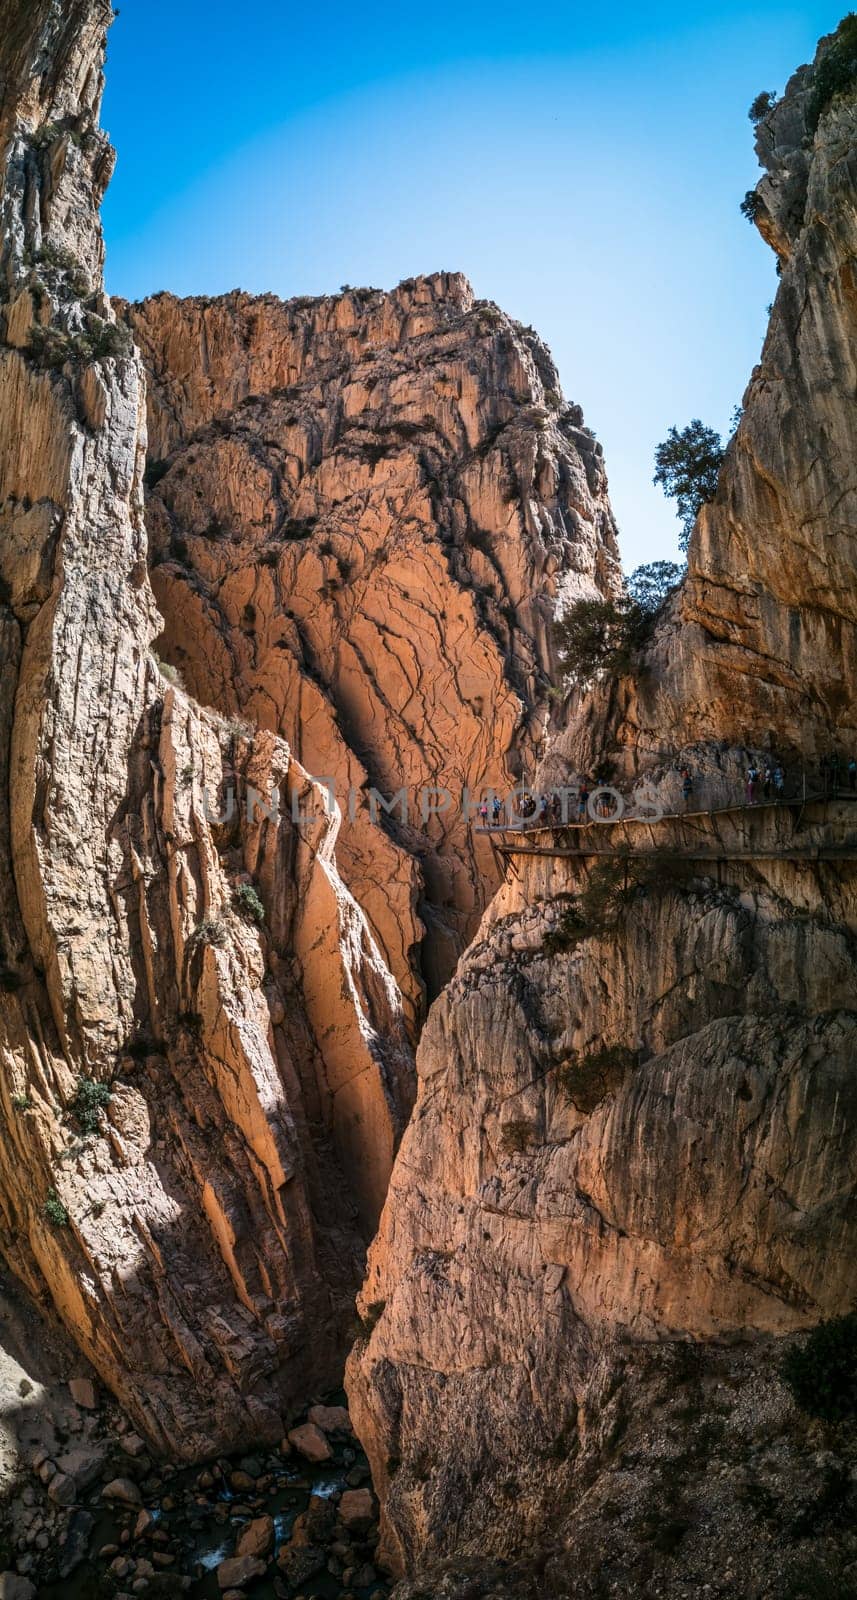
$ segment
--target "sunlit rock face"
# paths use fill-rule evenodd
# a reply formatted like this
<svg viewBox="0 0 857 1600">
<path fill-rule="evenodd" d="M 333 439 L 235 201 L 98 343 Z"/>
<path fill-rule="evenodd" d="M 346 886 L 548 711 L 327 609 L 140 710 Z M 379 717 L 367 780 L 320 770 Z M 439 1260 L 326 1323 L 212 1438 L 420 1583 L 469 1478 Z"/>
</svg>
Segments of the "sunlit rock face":
<svg viewBox="0 0 857 1600">
<path fill-rule="evenodd" d="M 314 302 L 156 300 L 116 312 L 103 293 L 99 207 L 114 155 L 98 124 L 107 5 L 7 4 L 0 39 L 1 244 L 0 349 L 0 864 L 7 884 L 0 908 L 0 1248 L 29 1291 L 56 1313 L 156 1446 L 190 1457 L 281 1434 L 283 1415 L 340 1375 L 353 1298 L 415 1091 L 411 1047 L 425 1005 L 478 921 L 498 873 L 461 811 L 460 790 L 513 782 L 543 751 L 553 610 L 563 597 L 616 585 L 617 557 L 600 448 L 562 397 L 545 347 L 450 274 Z M 370 787 L 407 794 L 411 815 L 373 823 L 363 806 Z M 421 816 L 420 789 L 445 786 L 450 808 Z M 311 772 L 335 783 L 333 810 Z"/>
<path fill-rule="evenodd" d="M 149 647 L 163 627 L 149 586 L 143 510 L 145 379 L 131 341 L 102 292 L 98 207 L 113 155 L 97 125 L 107 8 L 99 1 L 6 5 L 0 35 L 2 271 L 0 373 L 0 715 L 0 963 L 0 1245 L 9 1264 L 42 1303 L 52 1307 L 155 1445 L 189 1457 L 281 1434 L 283 1412 L 339 1373 L 350 1300 L 412 1096 L 412 1066 L 399 992 L 363 915 L 335 868 L 335 822 L 287 745 L 268 732 L 253 736 L 200 708 L 162 678 Z M 219 803 L 240 785 L 294 797 L 318 818 L 299 831 L 287 803 L 275 818 Z"/>
<path fill-rule="evenodd" d="M 591 828 L 590 848 L 663 849 L 669 857 L 652 876 L 630 860 L 599 917 L 563 940 L 561 916 L 607 863 L 520 857 L 431 1016 L 418 1051 L 418 1099 L 393 1177 L 361 1300 L 366 1333 L 349 1360 L 350 1405 L 384 1499 L 386 1551 L 398 1569 L 413 1572 L 431 1560 L 477 1553 L 519 1557 L 555 1530 L 611 1459 L 596 1418 L 616 1390 L 605 1375 L 653 1341 L 778 1337 L 850 1309 L 857 1294 L 857 1099 L 854 1024 L 857 818 L 844 800 L 835 805 Z M 783 756 L 791 783 L 818 787 L 818 756 L 834 748 L 846 759 L 857 747 L 855 667 L 857 495 L 854 95 L 834 103 L 798 161 L 809 69 L 802 69 L 760 131 L 759 148 L 771 172 L 759 188 L 783 270 L 767 337 L 713 505 L 703 510 L 691 542 L 688 576 L 663 613 L 637 673 L 573 702 L 541 770 L 554 780 L 608 761 L 620 789 L 644 776 L 667 813 L 678 809 L 683 761 L 695 771 L 694 809 L 740 801 L 749 756 Z M 851 845 L 852 859 L 811 860 L 834 842 Z M 625 1393 L 626 1412 L 648 1403 L 632 1380 Z M 562 1570 L 575 1572 L 573 1539 Z M 437 1593 L 472 1593 L 452 1581 Z"/>
<path fill-rule="evenodd" d="M 543 750 L 551 666 L 550 623 L 558 602 L 616 584 L 617 554 L 600 448 L 576 408 L 563 405 L 551 357 L 536 336 L 474 295 L 462 275 L 441 273 L 403 283 L 391 293 L 355 289 L 336 297 L 282 302 L 272 296 L 179 300 L 165 294 L 122 310 L 144 357 L 149 380 L 149 523 L 153 586 L 165 623 L 162 647 L 201 702 L 235 709 L 284 736 L 309 771 L 332 779 L 344 813 L 337 858 L 402 991 L 412 1029 L 472 935 L 499 876 L 489 844 L 475 835 L 461 799 L 494 785 L 501 794 L 532 773 Z M 408 805 L 369 814 L 372 787 L 389 799 L 404 790 Z"/>
</svg>

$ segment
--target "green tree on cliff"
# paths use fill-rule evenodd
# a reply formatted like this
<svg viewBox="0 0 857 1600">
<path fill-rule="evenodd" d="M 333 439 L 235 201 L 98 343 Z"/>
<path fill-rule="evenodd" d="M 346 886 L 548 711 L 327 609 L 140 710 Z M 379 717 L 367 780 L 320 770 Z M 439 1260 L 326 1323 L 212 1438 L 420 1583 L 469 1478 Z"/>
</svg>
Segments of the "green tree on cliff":
<svg viewBox="0 0 857 1600">
<path fill-rule="evenodd" d="M 696 418 L 682 430 L 671 427 L 666 439 L 656 449 L 654 483 L 661 485 L 668 496 L 675 499 L 682 524 L 682 533 L 679 540 L 681 548 L 686 550 L 699 509 L 714 498 L 720 470 L 725 454 L 720 436 Z"/>
</svg>

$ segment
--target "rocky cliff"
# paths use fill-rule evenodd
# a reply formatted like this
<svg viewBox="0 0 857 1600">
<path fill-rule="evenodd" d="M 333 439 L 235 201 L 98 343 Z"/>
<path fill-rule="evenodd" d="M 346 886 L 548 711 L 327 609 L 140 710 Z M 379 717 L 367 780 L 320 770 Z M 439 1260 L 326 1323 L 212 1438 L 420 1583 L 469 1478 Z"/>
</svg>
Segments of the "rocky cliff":
<svg viewBox="0 0 857 1600">
<path fill-rule="evenodd" d="M 395 291 L 347 290 L 338 297 L 281 302 L 272 296 L 180 301 L 165 294 L 121 310 L 143 355 L 149 380 L 149 527 L 153 588 L 165 622 L 161 649 L 202 703 L 236 711 L 284 737 L 310 772 L 331 779 L 344 814 L 336 853 L 344 876 L 363 909 L 404 996 L 413 1030 L 472 936 L 499 877 L 489 845 L 475 835 L 465 805 L 493 786 L 502 794 L 532 773 L 543 751 L 551 660 L 550 625 L 557 602 L 617 583 L 617 552 L 600 446 L 582 424 L 579 408 L 564 405 L 550 355 L 534 334 L 479 300 L 461 275 L 444 273 L 403 283 Z M 395 807 L 371 810 L 373 788 Z"/>
<path fill-rule="evenodd" d="M 361 911 L 340 880 L 333 855 L 337 823 L 284 742 L 204 711 L 163 677 L 149 646 L 162 629 L 149 584 L 143 509 L 145 383 L 140 361 L 102 291 L 98 208 L 113 154 L 97 124 L 107 7 L 99 0 L 72 5 L 4 5 L 0 30 L 2 281 L 0 368 L 0 622 L 3 682 L 0 751 L 0 1061 L 0 1244 L 8 1262 L 42 1304 L 49 1304 L 155 1444 L 188 1456 L 282 1431 L 281 1417 L 314 1385 L 338 1375 L 349 1299 L 411 1099 L 412 1069 L 399 993 Z M 248 785 L 284 804 L 250 815 L 244 803 Z M 317 816 L 300 829 L 292 823 L 292 796 Z M 231 815 L 227 790 L 242 791 Z"/>
<path fill-rule="evenodd" d="M 339 1373 L 366 1242 L 377 1220 L 413 1094 L 412 1044 L 425 998 L 446 976 L 498 880 L 494 862 L 462 814 L 460 790 L 511 784 L 544 750 L 552 607 L 564 596 L 615 586 L 618 566 L 600 447 L 562 397 L 545 347 L 450 274 L 306 303 L 244 297 L 113 308 L 103 292 L 99 207 L 114 155 L 98 125 L 107 4 L 5 3 L 0 34 L 2 283 L 0 322 L 0 626 L 3 640 L 0 757 L 0 1104 L 2 1252 L 43 1308 L 52 1309 L 155 1446 L 189 1457 L 280 1434 L 283 1415 Z M 410 814 L 370 812 L 372 785 L 386 798 L 404 789 Z M 422 789 L 444 785 L 450 806 L 422 814 Z"/>
<path fill-rule="evenodd" d="M 714 1593 L 766 1594 L 791 1566 L 770 1526 L 792 1527 L 781 1482 L 771 1487 L 772 1520 L 748 1511 L 739 1473 L 760 1474 L 765 1445 L 793 1461 L 799 1430 L 774 1379 L 760 1413 L 758 1387 L 736 1412 L 728 1402 L 707 1447 L 677 1443 L 670 1394 L 696 1422 L 706 1409 L 678 1382 L 651 1386 L 658 1345 L 695 1349 L 712 1400 L 718 1341 L 765 1341 L 850 1309 L 857 1294 L 855 1260 L 857 827 L 848 801 L 776 811 L 713 813 L 743 797 L 742 773 L 751 757 L 780 756 L 800 789 L 802 766 L 817 788 L 819 755 L 856 749 L 855 646 L 857 235 L 854 93 L 833 100 L 813 134 L 805 120 L 816 68 L 802 68 L 760 128 L 759 223 L 777 250 L 782 275 L 767 337 L 712 505 L 703 509 L 691 542 L 688 571 L 633 674 L 575 700 L 542 768 L 547 779 L 567 781 L 606 762 L 621 790 L 644 777 L 666 819 L 591 827 L 574 840 L 578 851 L 625 851 L 618 859 L 520 855 L 448 988 L 431 1012 L 418 1054 L 418 1100 L 395 1167 L 361 1302 L 365 1331 L 349 1362 L 351 1406 L 383 1496 L 388 1554 L 401 1571 L 457 1556 L 462 1568 L 406 1594 L 688 1594 L 714 1575 Z M 695 771 L 694 817 L 677 816 L 682 764 Z M 686 1489 L 690 1496 L 673 1543 L 659 1538 Z M 848 845 L 851 859 L 812 860 L 812 851 Z M 514 1565 L 477 1574 L 487 1552 Z M 705 1474 L 725 1479 L 721 1500 L 703 1488 Z M 741 1389 L 736 1355 L 726 1382 Z"/>
</svg>

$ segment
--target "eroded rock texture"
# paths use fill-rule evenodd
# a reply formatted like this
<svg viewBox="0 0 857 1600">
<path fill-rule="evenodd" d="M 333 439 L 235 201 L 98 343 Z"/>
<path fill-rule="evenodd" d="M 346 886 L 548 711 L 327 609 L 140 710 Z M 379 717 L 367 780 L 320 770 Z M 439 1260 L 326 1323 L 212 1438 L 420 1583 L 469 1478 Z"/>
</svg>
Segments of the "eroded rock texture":
<svg viewBox="0 0 857 1600">
<path fill-rule="evenodd" d="M 238 710 L 285 737 L 310 772 L 332 778 L 345 815 L 337 849 L 343 876 L 365 911 L 416 1025 L 425 991 L 436 993 L 474 931 L 499 878 L 489 845 L 475 836 L 460 800 L 494 785 L 504 795 L 522 775 L 530 777 L 543 748 L 551 654 L 550 623 L 557 601 L 616 584 L 616 545 L 600 450 L 576 407 L 564 407 L 551 357 L 535 335 L 474 296 L 462 275 L 442 273 L 402 284 L 390 294 L 361 289 L 330 298 L 286 302 L 237 294 L 211 301 L 160 296 L 123 310 L 149 373 L 150 530 L 155 594 L 165 619 L 164 650 L 201 702 Z M 408 809 L 369 813 L 371 787 L 389 798 L 405 789 Z M 449 809 L 426 815 L 422 795 L 438 784 L 452 793 Z M 427 792 L 425 809 L 444 804 Z"/>
<path fill-rule="evenodd" d="M 68 6 L 47 0 L 0 11 L 2 286 L 0 293 L 0 623 L 2 676 L 0 762 L 0 1106 L 0 1247 L 33 1294 L 53 1309 L 153 1442 L 186 1456 L 281 1433 L 283 1411 L 338 1372 L 348 1301 L 411 1099 L 411 1066 L 400 996 L 361 911 L 339 878 L 334 859 L 336 820 L 324 816 L 299 830 L 286 803 L 277 816 L 246 813 L 245 786 L 307 801 L 313 787 L 283 741 L 207 714 L 162 678 L 149 646 L 162 627 L 149 585 L 143 511 L 145 387 L 141 364 L 102 291 L 98 207 L 113 155 L 97 124 L 107 7 L 99 0 Z M 229 816 L 228 788 L 241 787 L 242 801 Z"/>
<path fill-rule="evenodd" d="M 450 985 L 431 1013 L 418 1054 L 418 1101 L 400 1153 L 361 1299 L 366 1335 L 349 1362 L 351 1409 L 384 1497 L 387 1551 L 401 1570 L 455 1554 L 518 1556 L 550 1531 L 611 1459 L 590 1449 L 594 1419 L 615 1390 L 604 1377 L 624 1343 L 781 1335 L 851 1308 L 857 1293 L 857 1087 L 854 1083 L 857 889 L 854 863 L 765 858 L 856 839 L 857 818 L 842 804 L 593 828 L 581 845 L 665 851 L 659 865 L 520 857 Z M 802 150 L 809 69 L 802 69 L 762 129 L 764 230 L 781 255 L 782 277 L 760 366 L 755 370 L 714 505 L 702 511 L 691 545 L 688 578 L 666 611 L 637 674 L 575 702 L 542 770 L 556 780 L 607 759 L 620 785 L 643 777 L 671 812 L 680 795 L 679 764 L 691 761 L 697 808 L 743 799 L 742 771 L 751 754 L 783 757 L 797 785 L 803 760 L 816 787 L 821 752 L 855 750 L 855 540 L 857 532 L 855 97 L 837 100 Z M 603 1594 L 610 1565 L 576 1589 L 578 1527 L 554 1584 L 519 1592 Z M 599 913 L 575 930 L 566 917 L 592 879 L 603 889 Z M 660 1592 L 677 1593 L 691 1569 L 666 1567 Z M 760 1595 L 778 1569 L 775 1551 L 756 1590 Z M 451 1583 L 438 1594 L 490 1592 Z M 627 1407 L 650 1403 L 632 1383 Z M 692 857 L 721 854 L 718 867 Z"/>
</svg>

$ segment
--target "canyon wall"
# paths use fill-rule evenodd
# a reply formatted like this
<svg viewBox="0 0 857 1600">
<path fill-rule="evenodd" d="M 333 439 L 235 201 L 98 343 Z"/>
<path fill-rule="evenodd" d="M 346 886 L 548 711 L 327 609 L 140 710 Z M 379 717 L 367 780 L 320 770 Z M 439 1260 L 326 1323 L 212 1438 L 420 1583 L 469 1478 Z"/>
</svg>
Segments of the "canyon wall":
<svg viewBox="0 0 857 1600">
<path fill-rule="evenodd" d="M 180 300 L 166 294 L 120 309 L 141 350 L 149 380 L 149 526 L 153 588 L 165 621 L 161 649 L 202 703 L 239 712 L 284 737 L 309 771 L 332 780 L 344 814 L 337 852 L 342 874 L 362 907 L 404 997 L 413 1032 L 471 937 L 500 877 L 488 842 L 476 836 L 461 799 L 530 779 L 543 751 L 551 667 L 550 625 L 557 602 L 617 585 L 618 558 L 600 448 L 575 407 L 564 405 L 550 355 L 535 335 L 474 294 L 461 274 L 442 273 L 405 282 L 389 294 L 369 289 L 283 303 L 273 296 Z M 369 810 L 372 787 L 388 799 L 404 790 L 408 808 Z"/>
<path fill-rule="evenodd" d="M 606 762 L 621 789 L 643 778 L 667 814 L 662 823 L 593 824 L 574 841 L 580 851 L 625 851 L 618 859 L 519 855 L 448 988 L 432 1010 L 419 1050 L 417 1103 L 398 1158 L 360 1301 L 365 1330 L 349 1361 L 349 1400 L 383 1499 L 387 1555 L 400 1572 L 453 1556 L 519 1559 L 556 1533 L 602 1472 L 620 1471 L 608 1446 L 620 1365 L 641 1366 L 652 1343 L 770 1339 L 851 1309 L 857 1295 L 857 1085 L 853 1066 L 857 1041 L 857 821 L 849 802 L 711 814 L 744 798 L 743 775 L 752 756 L 783 758 L 791 787 L 818 787 L 818 757 L 857 749 L 855 678 L 857 239 L 854 93 L 834 101 L 813 136 L 804 123 L 814 69 L 802 68 L 760 128 L 759 224 L 778 252 L 781 276 L 767 337 L 712 505 L 703 509 L 692 538 L 686 580 L 667 605 L 634 674 L 576 697 L 542 768 L 545 779 L 567 781 Z M 585 1550 L 572 1538 L 554 1592 L 603 1594 L 610 1561 L 578 1592 Z M 693 816 L 679 816 L 683 763 L 694 769 Z M 641 1381 L 624 1402 L 632 1414 L 652 1400 Z M 684 1576 L 662 1558 L 664 1593 Z M 496 1592 L 452 1582 L 432 1594 Z M 851 857 L 812 859 L 834 845 Z M 776 1575 L 777 1550 L 769 1552 L 766 1582 Z"/>
<path fill-rule="evenodd" d="M 31 1294 L 59 1318 L 156 1447 L 190 1458 L 280 1433 L 283 1415 L 340 1374 L 356 1287 L 415 1091 L 411 1051 L 426 999 L 450 972 L 499 879 L 493 856 L 460 809 L 458 789 L 508 788 L 545 750 L 553 608 L 566 597 L 616 588 L 618 561 L 600 446 L 562 396 L 545 346 L 450 273 L 306 302 L 244 296 L 112 306 L 104 292 L 99 206 L 115 156 L 98 124 L 108 4 L 6 1 L 0 13 L 2 296 L 0 303 L 0 865 L 4 886 L 0 916 L 0 1249 Z M 408 792 L 409 817 L 367 810 L 371 788 Z M 454 793 L 449 809 L 420 815 L 419 790 L 442 784 Z"/>
<path fill-rule="evenodd" d="M 257 1437 L 280 1438 L 282 1419 L 313 1387 L 338 1377 L 351 1295 L 412 1096 L 412 1065 L 400 995 L 360 909 L 340 879 L 333 854 L 338 823 L 284 741 L 204 711 L 162 675 L 149 647 L 162 628 L 148 580 L 144 518 L 145 378 L 131 339 L 104 296 L 98 208 L 114 155 L 98 124 L 108 7 L 99 0 L 69 6 L 4 4 L 0 29 L 2 284 L 0 307 L 0 622 L 3 690 L 0 747 L 0 1246 L 7 1261 L 42 1305 L 51 1308 L 156 1445 L 191 1457 Z M 284 795 L 279 813 L 246 809 L 247 788 Z M 292 798 L 315 816 L 300 828 L 292 822 Z"/>
</svg>

